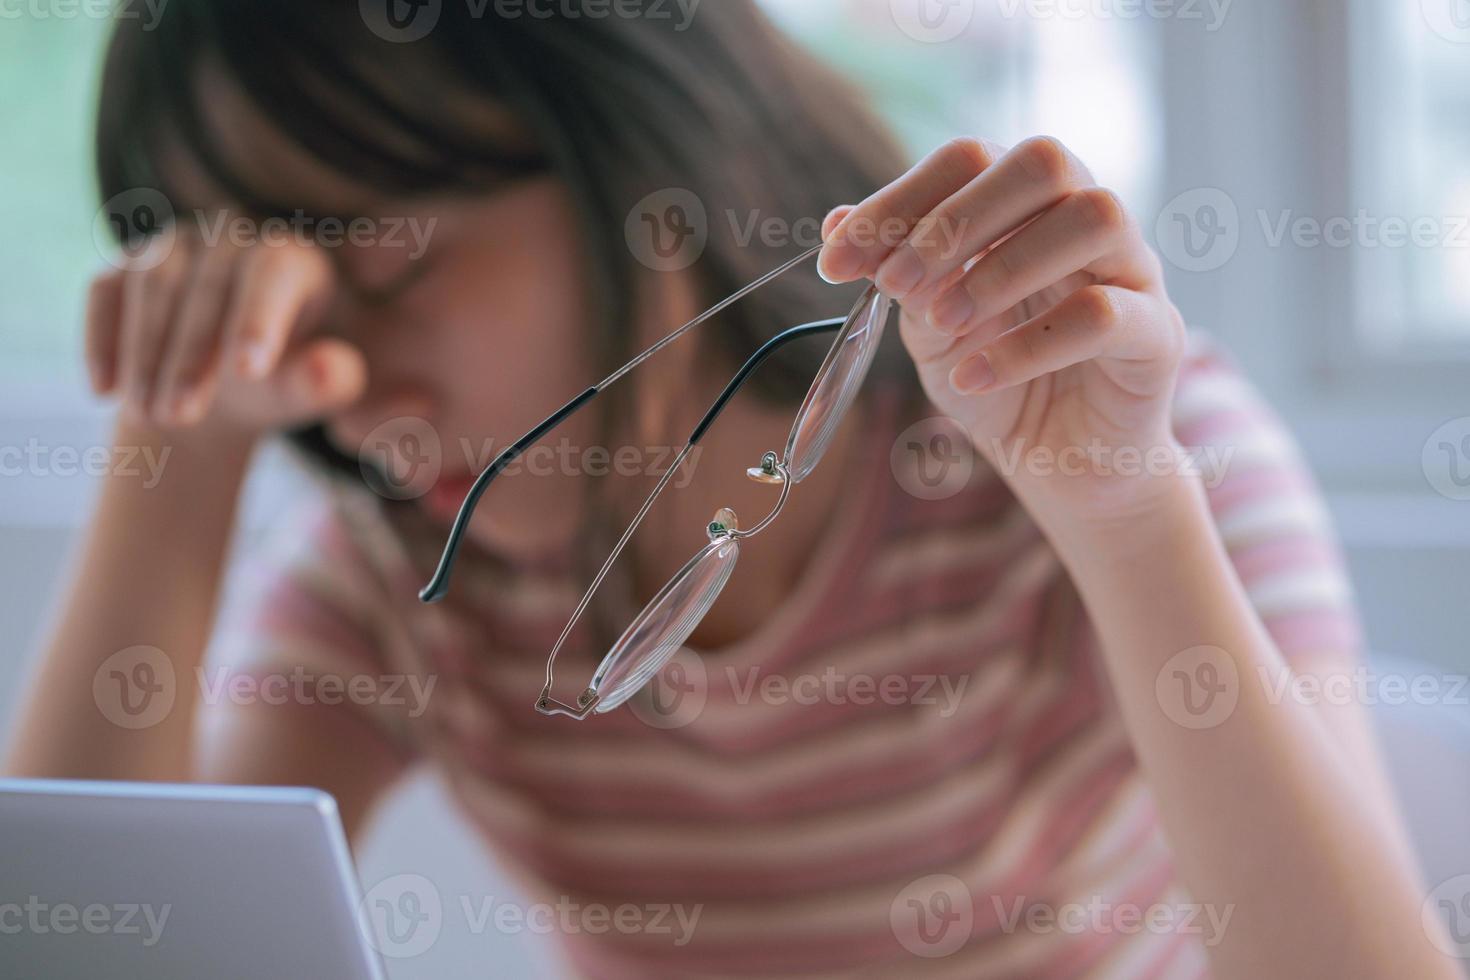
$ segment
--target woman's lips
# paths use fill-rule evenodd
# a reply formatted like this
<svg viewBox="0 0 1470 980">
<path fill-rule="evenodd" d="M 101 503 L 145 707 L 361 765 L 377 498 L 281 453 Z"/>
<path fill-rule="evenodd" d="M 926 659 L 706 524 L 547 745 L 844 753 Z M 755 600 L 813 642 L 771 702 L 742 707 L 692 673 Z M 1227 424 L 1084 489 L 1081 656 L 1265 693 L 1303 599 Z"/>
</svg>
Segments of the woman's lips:
<svg viewBox="0 0 1470 980">
<path fill-rule="evenodd" d="M 468 475 L 443 478 L 427 492 L 422 499 L 422 503 L 428 511 L 436 516 L 451 518 L 456 516 L 475 481 L 475 477 Z"/>
</svg>

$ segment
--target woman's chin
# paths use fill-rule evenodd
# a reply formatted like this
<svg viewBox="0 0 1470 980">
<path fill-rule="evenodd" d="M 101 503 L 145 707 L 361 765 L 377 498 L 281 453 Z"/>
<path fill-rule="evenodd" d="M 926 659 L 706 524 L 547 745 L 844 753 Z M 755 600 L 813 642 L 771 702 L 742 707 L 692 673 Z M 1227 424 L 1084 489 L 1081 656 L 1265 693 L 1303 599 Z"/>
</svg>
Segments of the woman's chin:
<svg viewBox="0 0 1470 980">
<path fill-rule="evenodd" d="M 542 564 L 550 557 L 563 553 L 572 543 L 574 528 L 563 528 L 562 522 L 530 517 L 520 520 L 500 515 L 477 515 L 469 527 L 468 535 L 477 547 L 512 565 Z"/>
</svg>

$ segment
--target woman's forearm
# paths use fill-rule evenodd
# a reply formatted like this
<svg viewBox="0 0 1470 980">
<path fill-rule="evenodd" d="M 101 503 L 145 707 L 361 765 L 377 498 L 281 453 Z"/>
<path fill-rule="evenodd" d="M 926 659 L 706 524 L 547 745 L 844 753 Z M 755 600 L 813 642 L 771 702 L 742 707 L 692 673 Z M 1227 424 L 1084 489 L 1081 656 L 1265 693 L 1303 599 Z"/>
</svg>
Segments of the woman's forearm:
<svg viewBox="0 0 1470 980">
<path fill-rule="evenodd" d="M 31 683 L 22 699 L 19 726 L 12 732 L 5 760 L 6 774 L 42 777 L 180 780 L 190 777 L 192 729 L 197 689 L 195 670 L 207 645 L 239 492 L 252 452 L 253 439 L 195 431 L 168 437 L 149 428 L 119 423 L 114 444 L 152 452 L 163 470 L 156 486 L 125 475 L 108 475 L 101 489 L 96 511 L 76 559 L 70 584 Z M 115 654 L 133 647 L 155 648 L 158 653 L 132 653 L 105 665 Z"/>
<path fill-rule="evenodd" d="M 1284 660 L 1244 592 L 1217 532 L 1198 482 L 1179 477 L 1143 515 L 1111 526 L 1049 528 L 1099 631 L 1107 667 L 1123 716 L 1171 842 L 1182 882 L 1194 901 L 1231 918 L 1212 954 L 1217 974 L 1224 977 L 1382 976 L 1451 977 L 1459 975 L 1430 942 L 1419 919 L 1424 893 L 1396 828 L 1340 751 L 1312 705 L 1274 696 L 1262 677 L 1278 677 Z"/>
</svg>

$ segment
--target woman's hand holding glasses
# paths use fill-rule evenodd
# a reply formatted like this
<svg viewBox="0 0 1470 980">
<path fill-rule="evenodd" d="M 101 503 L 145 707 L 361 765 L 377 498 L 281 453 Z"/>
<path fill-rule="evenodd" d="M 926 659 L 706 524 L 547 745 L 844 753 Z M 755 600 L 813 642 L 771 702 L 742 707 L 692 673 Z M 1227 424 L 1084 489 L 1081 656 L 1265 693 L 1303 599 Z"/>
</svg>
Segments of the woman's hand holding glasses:
<svg viewBox="0 0 1470 980">
<path fill-rule="evenodd" d="M 1159 461 L 1179 452 L 1170 427 L 1170 401 L 1184 341 L 1183 321 L 1165 292 L 1160 262 L 1115 194 L 1097 186 L 1087 168 L 1058 141 L 1040 136 L 1008 150 L 985 140 L 959 139 L 941 147 L 904 175 L 859 204 L 837 209 L 826 219 L 820 269 L 831 282 L 871 278 L 902 306 L 901 334 L 932 402 L 969 432 L 977 451 L 999 469 L 1045 525 L 1061 521 L 1110 521 L 1144 507 L 1169 481 L 1133 477 L 1171 467 L 1123 465 L 1136 454 Z M 1055 460 L 1077 460 L 1063 472 Z"/>
</svg>

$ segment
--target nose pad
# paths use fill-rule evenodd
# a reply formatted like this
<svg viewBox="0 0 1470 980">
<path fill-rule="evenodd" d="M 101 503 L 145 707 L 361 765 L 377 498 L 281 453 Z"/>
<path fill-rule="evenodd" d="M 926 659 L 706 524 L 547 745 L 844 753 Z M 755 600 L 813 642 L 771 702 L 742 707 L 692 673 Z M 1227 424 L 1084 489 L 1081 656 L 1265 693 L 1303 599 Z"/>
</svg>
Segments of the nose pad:
<svg viewBox="0 0 1470 980">
<path fill-rule="evenodd" d="M 716 512 L 707 528 L 707 534 L 712 542 L 728 536 L 732 533 L 739 530 L 739 524 L 738 517 L 731 508 L 722 508 Z"/>
<path fill-rule="evenodd" d="M 761 463 L 758 467 L 747 468 L 747 476 L 753 481 L 766 484 L 779 485 L 785 481 L 778 468 L 779 457 L 773 452 L 767 452 L 763 457 Z"/>
</svg>

